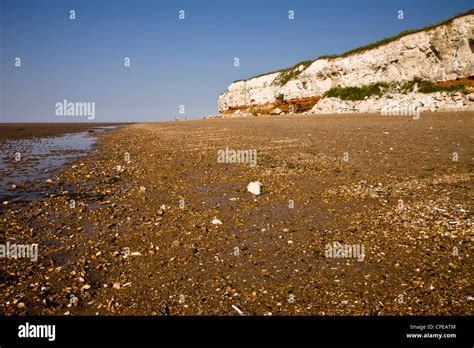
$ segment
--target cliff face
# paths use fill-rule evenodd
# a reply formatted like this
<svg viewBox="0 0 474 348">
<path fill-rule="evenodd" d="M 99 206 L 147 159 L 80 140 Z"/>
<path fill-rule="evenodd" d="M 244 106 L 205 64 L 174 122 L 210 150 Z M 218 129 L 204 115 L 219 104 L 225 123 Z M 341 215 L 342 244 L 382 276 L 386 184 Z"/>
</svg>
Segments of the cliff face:
<svg viewBox="0 0 474 348">
<path fill-rule="evenodd" d="M 354 87 L 373 84 L 381 81 L 391 83 L 401 83 L 418 79 L 435 82 L 453 80 L 474 75 L 474 15 L 472 11 L 467 14 L 435 27 L 407 35 L 377 47 L 334 58 L 318 59 L 306 65 L 302 64 L 290 70 L 271 73 L 243 81 L 237 81 L 231 84 L 225 92 L 218 97 L 219 113 L 230 113 L 234 110 L 244 110 L 256 105 L 272 104 L 286 100 L 297 98 L 320 97 L 332 87 Z"/>
</svg>

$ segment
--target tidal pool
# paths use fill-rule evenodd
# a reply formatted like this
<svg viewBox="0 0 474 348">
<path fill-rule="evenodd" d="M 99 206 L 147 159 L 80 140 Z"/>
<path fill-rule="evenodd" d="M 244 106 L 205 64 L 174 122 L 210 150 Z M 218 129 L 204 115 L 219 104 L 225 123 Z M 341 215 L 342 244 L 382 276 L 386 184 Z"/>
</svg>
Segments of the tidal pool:
<svg viewBox="0 0 474 348">
<path fill-rule="evenodd" d="M 35 190 L 34 184 L 54 177 L 54 172 L 63 167 L 75 159 L 86 154 L 91 150 L 98 139 L 95 133 L 113 130 L 117 126 L 100 126 L 91 128 L 90 130 L 56 136 L 37 138 L 31 138 L 8 140 L 1 145 L 0 150 L 0 201 L 10 201 L 36 199 L 40 198 L 45 195 L 43 191 Z"/>
</svg>

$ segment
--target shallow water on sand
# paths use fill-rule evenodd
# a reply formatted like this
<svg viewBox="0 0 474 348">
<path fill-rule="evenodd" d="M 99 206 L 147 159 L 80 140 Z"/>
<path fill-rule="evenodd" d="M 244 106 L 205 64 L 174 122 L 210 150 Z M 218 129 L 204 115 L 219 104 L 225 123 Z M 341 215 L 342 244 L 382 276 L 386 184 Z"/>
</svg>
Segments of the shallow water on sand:
<svg viewBox="0 0 474 348">
<path fill-rule="evenodd" d="M 34 189 L 31 185 L 37 182 L 43 182 L 49 178 L 54 178 L 54 172 L 68 163 L 72 160 L 84 155 L 91 150 L 98 138 L 94 133 L 110 130 L 115 128 L 115 126 L 92 127 L 93 132 L 85 131 L 57 136 L 52 137 L 19 139 L 9 140 L 2 144 L 0 148 L 0 200 L 3 201 L 36 199 L 44 195 L 44 193 Z"/>
</svg>

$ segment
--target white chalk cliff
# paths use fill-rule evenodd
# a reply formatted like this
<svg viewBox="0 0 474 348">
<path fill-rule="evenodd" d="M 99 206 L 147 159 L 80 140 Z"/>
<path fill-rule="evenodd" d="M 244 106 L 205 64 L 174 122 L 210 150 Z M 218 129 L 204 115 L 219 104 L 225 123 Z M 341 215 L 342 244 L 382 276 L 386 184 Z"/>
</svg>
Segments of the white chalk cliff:
<svg viewBox="0 0 474 348">
<path fill-rule="evenodd" d="M 465 14 L 434 27 L 412 33 L 369 49 L 364 49 L 333 58 L 318 59 L 306 65 L 298 65 L 291 71 L 276 72 L 232 83 L 218 98 L 218 107 L 220 113 L 244 106 L 267 104 L 289 99 L 322 96 L 330 89 L 336 87 L 356 87 L 380 82 L 397 83 L 412 81 L 417 78 L 430 82 L 450 81 L 474 76 L 474 11 L 472 10 Z M 384 99 L 397 99 L 401 96 L 386 97 L 377 98 L 377 102 L 371 97 L 369 101 L 355 102 L 344 101 L 337 98 L 323 98 L 312 108 L 313 113 L 364 111 L 379 111 Z M 426 109 L 440 110 L 444 108 L 445 100 L 449 105 L 448 109 L 457 108 L 464 109 L 474 107 L 471 97 L 457 94 L 454 99 L 449 93 L 437 93 L 432 95 L 412 93 L 410 97 L 402 97 L 410 100 L 418 98 L 423 105 L 423 99 L 427 104 Z M 282 84 L 282 77 L 290 72 L 293 77 Z M 362 108 L 358 109 L 360 103 Z"/>
</svg>

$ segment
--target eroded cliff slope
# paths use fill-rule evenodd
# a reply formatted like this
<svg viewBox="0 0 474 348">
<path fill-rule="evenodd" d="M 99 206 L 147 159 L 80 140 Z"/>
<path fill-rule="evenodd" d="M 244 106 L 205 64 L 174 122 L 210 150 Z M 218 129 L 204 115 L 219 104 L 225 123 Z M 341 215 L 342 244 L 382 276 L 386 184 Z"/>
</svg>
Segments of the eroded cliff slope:
<svg viewBox="0 0 474 348">
<path fill-rule="evenodd" d="M 375 94 L 361 99 L 379 99 L 383 93 L 397 93 L 403 84 L 412 83 L 415 92 L 418 87 L 417 81 L 432 82 L 435 92 L 443 92 L 436 89 L 440 82 L 463 80 L 468 88 L 474 84 L 474 10 L 465 13 L 438 25 L 356 49 L 340 56 L 323 58 L 297 64 L 291 68 L 232 83 L 218 98 L 218 107 L 221 114 L 243 113 L 252 114 L 268 113 L 277 106 L 280 111 L 302 112 L 311 110 L 321 112 L 333 112 L 338 110 L 348 112 L 348 108 L 337 108 L 338 99 L 347 104 L 342 98 L 331 98 L 332 103 L 325 100 L 329 91 L 336 88 L 371 86 L 383 81 L 383 87 Z M 461 92 L 463 101 L 457 105 L 461 108 L 472 106 L 468 97 L 469 90 Z M 378 111 L 370 106 L 363 111 Z M 352 104 L 349 110 L 358 111 Z M 444 104 L 440 103 L 438 108 L 442 109 Z M 446 93 L 449 100 L 451 93 Z M 414 91 L 410 89 L 405 95 Z M 319 110 L 316 104 L 321 104 Z M 357 102 L 349 96 L 350 100 Z"/>
</svg>

